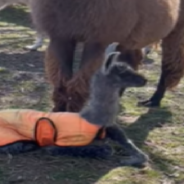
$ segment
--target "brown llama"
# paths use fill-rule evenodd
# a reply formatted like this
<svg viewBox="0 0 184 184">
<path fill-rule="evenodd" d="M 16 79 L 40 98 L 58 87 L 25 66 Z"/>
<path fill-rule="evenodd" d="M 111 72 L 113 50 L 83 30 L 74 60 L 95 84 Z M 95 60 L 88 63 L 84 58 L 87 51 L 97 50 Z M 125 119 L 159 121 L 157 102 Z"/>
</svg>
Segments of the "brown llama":
<svg viewBox="0 0 184 184">
<path fill-rule="evenodd" d="M 184 74 L 184 1 L 180 0 L 102 0 L 89 0 L 91 1 L 83 0 L 32 0 L 32 14 L 33 22 L 39 31 L 46 33 L 50 37 L 50 42 L 46 52 L 45 62 L 46 68 L 46 72 L 50 81 L 54 85 L 53 99 L 55 107 L 53 111 L 79 111 L 88 97 L 89 85 L 89 80 L 92 75 L 101 64 L 104 56 L 104 51 L 107 45 L 113 42 L 119 42 L 120 45 L 118 50 L 129 56 L 129 61 L 136 69 L 141 60 L 141 48 L 162 39 L 162 49 L 163 53 L 162 62 L 162 71 L 156 91 L 149 100 L 140 104 L 147 106 L 159 106 L 162 99 L 167 89 L 176 86 Z M 74 52 L 78 42 L 84 42 L 84 48 L 78 72 L 73 74 L 72 68 L 74 63 Z M 140 55 L 139 60 L 131 56 Z"/>
</svg>

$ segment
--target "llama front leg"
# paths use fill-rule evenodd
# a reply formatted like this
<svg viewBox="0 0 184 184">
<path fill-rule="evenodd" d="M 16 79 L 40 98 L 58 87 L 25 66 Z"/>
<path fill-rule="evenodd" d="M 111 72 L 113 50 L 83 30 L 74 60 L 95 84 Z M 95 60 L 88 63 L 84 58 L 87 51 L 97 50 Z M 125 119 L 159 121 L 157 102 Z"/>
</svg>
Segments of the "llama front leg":
<svg viewBox="0 0 184 184">
<path fill-rule="evenodd" d="M 66 107 L 68 99 L 67 90 L 66 91 L 67 83 L 72 77 L 73 73 L 72 69 L 73 65 L 73 59 L 76 43 L 74 40 L 70 40 L 55 38 L 51 38 L 49 46 L 46 52 L 45 63 L 45 67 L 48 78 L 51 83 L 54 87 L 53 97 L 54 105 L 53 111 L 56 112 L 62 111 L 66 111 Z"/>
<path fill-rule="evenodd" d="M 70 147 L 66 147 L 52 146 L 46 147 L 42 149 L 43 151 L 43 153 L 49 154 L 55 156 L 64 156 L 64 155 L 77 157 L 81 157 L 86 158 L 84 157 L 91 158 L 99 158 L 104 159 L 112 155 L 112 148 L 110 146 L 106 145 L 89 145 L 87 146 Z"/>
<path fill-rule="evenodd" d="M 4 146 L 1 146 L 0 149 L 0 154 L 8 154 L 15 155 L 23 153 L 25 153 L 33 151 L 40 149 L 39 144 L 38 146 L 35 142 L 31 141 L 22 141 L 14 143 Z"/>
<path fill-rule="evenodd" d="M 102 64 L 105 50 L 105 46 L 100 43 L 86 43 L 84 47 L 82 58 L 82 60 L 79 67 L 79 71 L 76 74 L 71 81 L 68 82 L 67 88 L 67 92 L 70 98 L 70 100 L 67 105 L 67 110 L 69 111 L 76 112 L 80 111 L 87 99 L 89 94 L 89 82 L 91 78 L 94 73 L 101 65 Z"/>
<path fill-rule="evenodd" d="M 137 105 L 141 105 L 151 107 L 155 107 L 160 106 L 161 101 L 164 96 L 167 89 L 175 87 L 180 81 L 184 74 L 184 23 L 182 23 L 177 26 L 174 31 L 165 38 L 163 39 L 162 44 L 162 50 L 163 54 L 162 63 L 162 71 L 160 79 L 156 91 L 150 99 L 146 101 L 141 102 Z"/>
<path fill-rule="evenodd" d="M 125 133 L 116 126 L 114 126 L 106 128 L 107 137 L 108 137 L 113 140 L 119 143 L 123 148 L 129 156 L 128 156 L 121 161 L 121 164 L 124 166 L 141 166 L 146 162 L 148 161 L 148 156 L 144 153 L 137 147 L 133 144 L 133 142 L 126 137 Z"/>
</svg>

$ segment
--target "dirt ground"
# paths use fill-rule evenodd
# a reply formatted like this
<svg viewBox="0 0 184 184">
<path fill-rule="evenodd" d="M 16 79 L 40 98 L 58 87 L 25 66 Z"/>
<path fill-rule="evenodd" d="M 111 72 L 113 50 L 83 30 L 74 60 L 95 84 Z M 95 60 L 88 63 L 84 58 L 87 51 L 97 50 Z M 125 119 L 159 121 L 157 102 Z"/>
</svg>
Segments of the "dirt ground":
<svg viewBox="0 0 184 184">
<path fill-rule="evenodd" d="M 184 115 L 184 80 L 179 84 L 175 91 L 168 91 L 162 103 L 161 108 L 150 109 L 136 106 L 137 102 L 142 99 L 147 99 L 153 94 L 160 74 L 160 52 L 154 52 L 148 57 L 155 62 L 146 61 L 140 71 L 145 74 L 149 81 L 148 85 L 143 88 L 128 90 L 123 97 L 121 102 L 122 106 L 122 110 L 119 115 L 120 123 L 133 141 L 150 156 L 151 161 L 147 167 L 142 169 L 127 167 L 122 167 L 118 164 L 121 156 L 119 151 L 108 160 L 79 159 L 68 157 L 53 157 L 36 152 L 17 156 L 8 155 L 0 156 L 0 184 L 184 184 L 184 123 L 183 119 Z M 40 110 L 51 110 L 52 106 L 51 95 L 52 90 L 50 85 L 47 83 L 44 72 L 43 57 L 45 47 L 35 52 L 30 52 L 23 49 L 23 47 L 33 42 L 35 34 L 32 28 L 28 10 L 22 6 L 14 6 L 6 9 L 0 12 L 0 109 L 11 108 L 32 108 Z"/>
</svg>

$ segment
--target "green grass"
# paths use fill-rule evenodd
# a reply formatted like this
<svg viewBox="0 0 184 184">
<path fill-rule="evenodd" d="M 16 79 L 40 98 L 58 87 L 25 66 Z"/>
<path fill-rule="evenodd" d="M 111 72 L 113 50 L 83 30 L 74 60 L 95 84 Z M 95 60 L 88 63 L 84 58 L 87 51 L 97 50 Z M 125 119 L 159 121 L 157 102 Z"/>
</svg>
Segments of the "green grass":
<svg viewBox="0 0 184 184">
<path fill-rule="evenodd" d="M 121 157 L 121 153 L 117 147 L 117 152 L 113 157 L 108 160 L 78 159 L 66 157 L 52 157 L 38 153 L 25 154 L 13 157 L 11 156 L 0 156 L 0 184 L 83 184 L 184 184 L 184 123 L 183 119 L 184 115 L 184 81 L 183 79 L 174 92 L 168 91 L 159 108 L 150 109 L 142 107 L 137 107 L 137 101 L 147 99 L 154 93 L 160 72 L 160 55 L 153 52 L 149 57 L 155 61 L 151 64 L 147 64 L 142 67 L 140 71 L 145 74 L 149 81 L 147 86 L 143 88 L 135 88 L 127 90 L 120 103 L 121 105 L 118 122 L 125 130 L 130 138 L 142 149 L 150 156 L 150 163 L 146 168 L 140 169 L 128 167 L 122 167 L 118 164 Z M 43 64 L 43 53 L 44 47 L 38 52 L 28 52 L 22 48 L 28 44 L 31 44 L 34 39 L 35 32 L 30 28 L 32 27 L 29 18 L 29 12 L 24 6 L 18 6 L 6 9 L 0 12 L 0 86 L 0 108 L 32 108 L 40 110 L 50 110 L 52 107 L 51 95 L 52 91 L 45 79 Z"/>
</svg>

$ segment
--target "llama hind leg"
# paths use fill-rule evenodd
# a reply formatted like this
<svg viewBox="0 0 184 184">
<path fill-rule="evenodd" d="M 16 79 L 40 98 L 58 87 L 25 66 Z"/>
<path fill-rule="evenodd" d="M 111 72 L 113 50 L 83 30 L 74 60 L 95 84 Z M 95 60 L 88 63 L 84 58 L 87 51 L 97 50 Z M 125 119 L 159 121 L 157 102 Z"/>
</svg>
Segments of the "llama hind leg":
<svg viewBox="0 0 184 184">
<path fill-rule="evenodd" d="M 89 82 L 91 78 L 91 77 L 94 73 L 101 65 L 102 64 L 105 50 L 105 46 L 100 43 L 86 43 L 84 47 L 82 58 L 82 60 L 79 67 L 79 70 L 73 78 L 73 79 L 68 82 L 67 89 L 67 93 L 70 97 L 71 100 L 68 102 L 67 106 L 67 110 L 69 111 L 76 112 L 80 111 L 89 95 Z"/>
<path fill-rule="evenodd" d="M 68 99 L 67 95 L 66 86 L 67 82 L 72 78 L 73 73 L 72 69 L 73 65 L 73 59 L 76 43 L 74 40 L 65 40 L 57 38 L 51 38 L 51 40 L 48 48 L 46 52 L 45 65 L 46 72 L 49 80 L 54 87 L 53 98 L 54 106 L 53 111 L 55 112 L 62 111 L 66 111 L 66 107 Z"/>
<path fill-rule="evenodd" d="M 141 166 L 148 161 L 148 156 L 144 153 L 137 147 L 126 137 L 125 133 L 116 126 L 114 126 L 106 128 L 107 137 L 108 137 L 113 140 L 120 144 L 128 155 L 128 156 L 124 158 L 121 162 L 122 165 L 125 166 Z"/>
<path fill-rule="evenodd" d="M 162 50 L 163 54 L 162 63 L 162 71 L 159 82 L 157 88 L 157 89 L 153 95 L 149 100 L 143 102 L 139 102 L 138 106 L 139 105 L 147 106 L 149 107 L 160 106 L 161 101 L 164 96 L 167 89 L 175 87 L 180 81 L 184 74 L 184 24 L 179 24 L 167 37 L 163 39 L 162 44 Z"/>
</svg>

